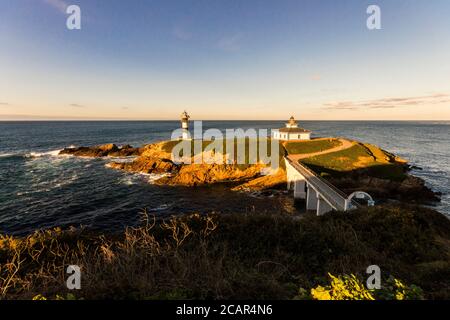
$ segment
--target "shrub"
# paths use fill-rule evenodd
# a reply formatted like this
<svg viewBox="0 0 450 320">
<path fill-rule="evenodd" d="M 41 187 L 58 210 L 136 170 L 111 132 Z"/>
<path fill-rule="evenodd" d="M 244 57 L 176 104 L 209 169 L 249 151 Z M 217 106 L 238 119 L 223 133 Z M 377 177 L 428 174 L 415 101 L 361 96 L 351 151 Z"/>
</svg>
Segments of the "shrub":
<svg viewBox="0 0 450 320">
<path fill-rule="evenodd" d="M 391 276 L 382 287 L 381 289 L 374 289 L 370 290 L 365 287 L 362 281 L 358 279 L 356 275 L 352 274 L 348 275 L 334 276 L 332 274 L 328 274 L 331 280 L 330 284 L 324 287 L 320 285 L 311 289 L 309 295 L 306 290 L 302 289 L 299 290 L 299 295 L 295 298 L 306 299 L 311 298 L 317 300 L 374 300 L 378 299 L 385 300 L 416 300 L 423 299 L 423 293 L 422 289 L 414 285 L 409 286 L 404 284 L 402 281 Z"/>
<path fill-rule="evenodd" d="M 370 291 L 364 287 L 360 280 L 358 280 L 354 274 L 337 277 L 330 274 L 328 274 L 331 279 L 330 285 L 325 287 L 319 286 L 315 288 L 311 289 L 311 295 L 313 299 L 320 300 L 373 300 L 375 299 Z"/>
<path fill-rule="evenodd" d="M 31 299 L 39 295 L 48 299 L 69 298 L 74 292 L 66 288 L 66 266 L 79 265 L 82 273 L 81 289 L 75 292 L 76 298 L 99 299 L 290 299 L 294 296 L 312 298 L 310 289 L 298 293 L 298 288 L 314 288 L 314 297 L 368 298 L 369 294 L 376 299 L 450 299 L 449 267 L 450 261 L 450 221 L 437 211 L 418 207 L 376 207 L 342 213 L 334 212 L 321 216 L 305 215 L 299 219 L 280 214 L 252 213 L 236 215 L 229 214 L 191 215 L 157 221 L 146 216 L 140 227 L 127 229 L 120 234 L 100 234 L 81 229 L 39 231 L 25 237 L 0 236 L 0 299 Z M 358 280 L 365 276 L 367 265 L 379 264 L 384 280 L 382 290 L 366 292 Z M 329 285 L 328 274 L 351 276 L 335 277 Z"/>
</svg>

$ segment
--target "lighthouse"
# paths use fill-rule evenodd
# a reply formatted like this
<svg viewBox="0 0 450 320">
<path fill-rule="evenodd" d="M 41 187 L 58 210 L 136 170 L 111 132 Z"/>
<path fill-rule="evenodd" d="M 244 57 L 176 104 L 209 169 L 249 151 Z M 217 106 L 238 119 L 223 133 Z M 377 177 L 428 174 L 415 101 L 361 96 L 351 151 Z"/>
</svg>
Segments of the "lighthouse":
<svg viewBox="0 0 450 320">
<path fill-rule="evenodd" d="M 276 129 L 272 130 L 273 139 L 286 141 L 295 140 L 311 140 L 311 131 L 305 129 L 298 126 L 297 122 L 292 115 L 285 125 L 285 128 Z"/>
<path fill-rule="evenodd" d="M 186 111 L 185 111 L 181 114 L 181 118 L 182 136 L 182 140 L 190 140 L 189 125 L 189 119 L 190 117 Z"/>
<path fill-rule="evenodd" d="M 292 115 L 286 124 L 286 127 L 289 128 L 298 128 L 297 122 L 293 116 Z"/>
</svg>

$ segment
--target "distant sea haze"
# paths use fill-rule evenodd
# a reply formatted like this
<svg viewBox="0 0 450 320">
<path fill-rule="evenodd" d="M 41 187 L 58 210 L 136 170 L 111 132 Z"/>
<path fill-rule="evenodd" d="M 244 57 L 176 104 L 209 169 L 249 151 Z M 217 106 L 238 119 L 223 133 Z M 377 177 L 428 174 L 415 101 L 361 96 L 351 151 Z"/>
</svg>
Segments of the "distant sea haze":
<svg viewBox="0 0 450 320">
<path fill-rule="evenodd" d="M 221 212 L 225 214 L 235 214 L 254 211 L 276 211 L 290 213 L 297 212 L 291 197 L 287 196 L 264 198 L 230 191 L 220 186 L 207 187 L 198 192 L 192 188 L 157 186 L 151 183 L 158 176 L 126 173 L 108 168 L 109 159 L 92 159 L 57 156 L 58 151 L 68 146 L 85 146 L 109 143 L 139 145 L 170 139 L 170 133 L 180 125 L 179 121 L 47 121 L 30 122 L 24 121 L 5 121 L 0 123 L 0 233 L 25 234 L 39 228 L 47 228 L 55 226 L 83 225 L 95 229 L 118 231 L 129 225 L 139 224 L 143 207 L 150 213 L 160 217 L 195 212 Z M 420 168 L 413 170 L 412 174 L 423 178 L 431 189 L 443 193 L 442 202 L 435 206 L 437 210 L 450 216 L 450 122 L 428 121 L 419 122 L 407 121 L 390 122 L 378 121 L 300 121 L 299 125 L 312 131 L 314 136 L 340 136 L 375 144 L 408 160 L 411 164 Z M 284 126 L 284 121 L 203 121 L 203 129 L 216 128 L 221 130 L 237 128 L 273 129 Z"/>
</svg>

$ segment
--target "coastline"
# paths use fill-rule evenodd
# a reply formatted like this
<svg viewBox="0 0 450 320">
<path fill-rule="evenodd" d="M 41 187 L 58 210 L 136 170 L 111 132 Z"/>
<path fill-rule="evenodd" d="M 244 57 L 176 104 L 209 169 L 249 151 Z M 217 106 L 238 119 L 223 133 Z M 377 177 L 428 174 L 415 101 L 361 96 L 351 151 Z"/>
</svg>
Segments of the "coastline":
<svg viewBox="0 0 450 320">
<path fill-rule="evenodd" d="M 231 190 L 249 192 L 286 189 L 286 173 L 283 162 L 277 170 L 268 175 L 260 174 L 266 166 L 262 164 L 246 164 L 242 165 L 224 164 L 176 164 L 171 159 L 171 150 L 175 141 L 162 141 L 137 148 L 127 145 L 119 147 L 113 144 L 89 147 L 66 148 L 60 152 L 60 155 L 68 155 L 90 157 L 119 157 L 136 156 L 135 160 L 108 163 L 109 168 L 144 174 L 162 174 L 161 179 L 157 179 L 153 182 L 160 185 L 170 185 L 191 187 L 221 183 L 227 183 L 232 186 Z M 358 165 L 357 169 L 347 173 L 330 175 L 330 171 L 311 164 L 312 169 L 349 194 L 355 191 L 362 190 L 374 195 L 378 202 L 398 201 L 400 202 L 430 205 L 440 201 L 440 193 L 433 191 L 426 186 L 424 180 L 410 174 L 412 166 L 402 159 L 375 146 L 370 145 L 373 150 L 368 154 L 377 161 L 381 161 L 371 152 L 378 153 L 378 157 L 388 164 L 393 163 L 392 169 L 388 168 L 381 178 L 373 174 L 363 165 Z M 337 148 L 331 148 L 329 153 L 325 151 L 312 153 L 299 159 L 307 160 L 325 154 L 336 155 L 343 149 Z M 345 149 L 358 145 L 365 147 L 363 143 L 352 141 Z M 321 138 L 310 141 L 317 142 L 333 138 Z M 286 145 L 282 147 L 282 153 L 289 152 Z M 357 161 L 362 161 L 360 156 Z"/>
<path fill-rule="evenodd" d="M 118 161 L 128 162 L 131 158 L 115 158 L 111 157 L 95 158 L 56 156 L 52 153 L 67 146 L 91 146 L 114 142 L 119 146 L 129 143 L 136 147 L 164 140 L 170 130 L 177 126 L 176 122 L 65 123 L 53 121 L 45 126 L 37 123 L 25 123 L 18 125 L 3 125 L 4 151 L 15 156 L 1 158 L 0 166 L 5 174 L 11 169 L 21 174 L 15 178 L 3 175 L 7 185 L 2 186 L 5 197 L 1 207 L 6 210 L 1 221 L 1 229 L 12 234 L 27 234 L 35 229 L 56 226 L 83 225 L 99 230 L 121 230 L 121 225 L 137 225 L 139 212 L 145 207 L 161 216 L 200 212 L 203 207 L 224 213 L 252 211 L 254 206 L 258 212 L 269 208 L 286 209 L 286 214 L 302 214 L 302 208 L 294 205 L 292 197 L 282 187 L 280 197 L 271 197 L 272 191 L 243 193 L 226 192 L 227 187 L 219 185 L 201 188 L 202 192 L 197 192 L 195 188 L 158 186 L 154 184 L 154 174 L 149 186 L 146 174 L 132 173 L 121 170 L 110 170 L 110 163 Z M 343 136 L 368 141 L 407 159 L 414 165 L 419 166 L 424 170 L 412 170 L 411 174 L 425 180 L 428 188 L 442 192 L 442 201 L 432 206 L 449 217 L 448 171 L 445 166 L 446 149 L 441 149 L 447 139 L 444 134 L 449 126 L 426 125 L 422 123 L 394 124 L 390 122 L 373 124 L 369 122 L 362 124 L 351 122 L 347 124 L 335 123 L 308 122 L 308 126 L 319 136 Z M 254 124 L 234 122 L 224 122 L 204 123 L 205 130 L 217 126 L 222 131 L 229 127 L 241 127 L 245 129 L 250 125 L 260 128 L 280 127 L 277 121 Z M 20 136 L 25 129 L 37 133 L 25 141 L 16 141 L 9 133 Z M 219 196 L 230 204 L 226 208 L 221 205 Z M 266 194 L 266 200 L 253 200 L 254 196 L 259 199 Z M 31 153 L 39 153 L 40 157 L 31 157 Z M 179 199 L 178 206 L 170 199 Z M 93 188 L 97 189 L 95 193 L 89 192 Z M 69 204 L 64 199 L 71 199 Z"/>
<path fill-rule="evenodd" d="M 445 272 L 450 264 L 448 253 L 450 221 L 437 211 L 410 204 L 415 200 L 420 205 L 436 199 L 437 194 L 428 189 L 422 179 L 411 176 L 411 166 L 404 160 L 375 146 L 352 140 L 341 149 L 335 138 L 312 139 L 310 144 L 283 145 L 283 152 L 300 152 L 302 160 L 315 168 L 316 172 L 349 193 L 353 188 L 369 190 L 377 200 L 377 206 L 346 212 L 331 212 L 320 217 L 308 212 L 299 216 L 281 215 L 278 211 L 229 214 L 199 213 L 157 218 L 148 213 L 140 224 L 118 232 L 77 228 L 49 228 L 21 237 L 0 236 L 0 247 L 5 265 L 12 262 L 17 251 L 26 262 L 11 278 L 13 285 L 8 288 L 6 297 L 14 299 L 194 299 L 260 299 L 266 297 L 281 299 L 316 299 L 329 296 L 319 288 L 329 288 L 329 274 L 343 281 L 349 277 L 363 280 L 367 264 L 377 263 L 383 270 L 386 283 L 397 281 L 402 284 L 401 294 L 404 299 L 437 299 L 448 298 L 450 287 Z M 175 164 L 171 160 L 172 141 L 161 141 L 136 148 L 126 144 L 122 146 L 111 144 L 88 147 L 74 147 L 44 155 L 74 159 L 109 159 L 107 170 L 152 175 L 159 177 L 153 183 L 162 186 L 193 189 L 222 183 L 230 190 L 249 194 L 257 193 L 262 197 L 276 197 L 279 192 L 286 194 L 286 173 L 281 165 L 276 175 L 261 175 L 262 165 Z M 96 287 L 88 286 L 74 295 L 68 295 L 67 290 L 61 286 L 61 258 L 70 253 L 69 259 L 91 271 L 86 275 Z M 366 293 L 377 299 L 394 299 L 399 293 L 393 284 L 388 291 Z M 135 282 L 128 276 L 144 269 L 149 282 Z M 94 256 L 76 250 L 80 246 L 89 247 L 101 264 L 94 263 Z M 118 283 L 114 288 L 100 279 L 106 274 Z M 43 249 L 43 256 L 35 259 L 25 253 Z M 41 264 L 50 265 L 45 274 L 35 272 Z M 430 278 L 437 270 L 443 276 L 436 282 Z M 23 274 L 33 280 L 25 289 Z M 423 192 L 425 197 L 406 198 L 406 196 Z M 172 265 L 168 268 L 159 264 L 168 259 Z M 49 259 L 48 249 L 57 253 Z M 392 201 L 392 192 L 397 192 L 397 200 Z M 244 276 L 237 279 L 232 275 L 236 272 Z M 181 273 L 173 273 L 172 267 L 178 270 L 186 270 Z M 120 269 L 113 267 L 118 264 L 125 266 Z M 386 188 L 389 192 L 375 193 Z M 204 248 L 201 253 L 194 248 Z M 181 254 L 182 258 L 170 259 Z M 225 287 L 216 281 L 224 281 Z M 129 261 L 126 266 L 120 261 Z M 68 251 L 57 251 L 65 247 Z M 266 244 L 275 243 L 275 247 Z"/>
</svg>

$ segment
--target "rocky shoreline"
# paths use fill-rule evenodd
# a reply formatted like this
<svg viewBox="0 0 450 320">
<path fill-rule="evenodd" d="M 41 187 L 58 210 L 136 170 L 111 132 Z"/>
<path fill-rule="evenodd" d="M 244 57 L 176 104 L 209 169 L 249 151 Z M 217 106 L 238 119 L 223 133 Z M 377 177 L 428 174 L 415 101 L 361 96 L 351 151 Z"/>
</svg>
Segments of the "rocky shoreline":
<svg viewBox="0 0 450 320">
<path fill-rule="evenodd" d="M 440 201 L 440 193 L 433 191 L 425 185 L 425 181 L 422 179 L 406 173 L 406 178 L 401 181 L 396 181 L 367 176 L 363 176 L 339 178 L 334 178 L 328 179 L 331 183 L 346 193 L 349 194 L 356 191 L 362 190 L 368 193 L 375 199 L 388 200 L 396 200 L 402 202 L 431 205 Z"/>
<path fill-rule="evenodd" d="M 120 147 L 115 144 L 107 144 L 103 145 L 89 147 L 85 147 L 65 148 L 58 153 L 61 155 L 70 155 L 84 157 L 104 157 L 108 156 L 113 157 L 139 156 L 142 152 L 142 148 L 135 148 L 129 145 L 120 146 Z"/>
<path fill-rule="evenodd" d="M 174 185 L 191 187 L 219 183 L 229 183 L 231 190 L 239 191 L 271 193 L 270 190 L 284 189 L 286 185 L 286 172 L 282 167 L 268 175 L 264 175 L 263 172 L 266 166 L 262 164 L 243 165 L 227 164 L 176 164 L 171 159 L 171 153 L 164 149 L 166 142 L 160 142 L 137 148 L 127 145 L 119 147 L 115 144 L 111 144 L 89 147 L 65 148 L 59 154 L 86 157 L 124 157 L 135 156 L 136 158 L 129 162 L 112 162 L 109 167 L 120 170 L 151 174 L 164 174 L 161 178 L 156 180 L 155 184 L 166 185 Z M 440 194 L 433 191 L 426 186 L 423 179 L 408 174 L 409 166 L 405 164 L 405 179 L 398 181 L 386 179 L 382 179 L 364 174 L 352 175 L 336 178 L 326 178 L 333 184 L 348 194 L 360 190 L 368 192 L 378 201 L 396 200 L 402 202 L 422 204 L 432 204 L 440 201 Z"/>
</svg>

